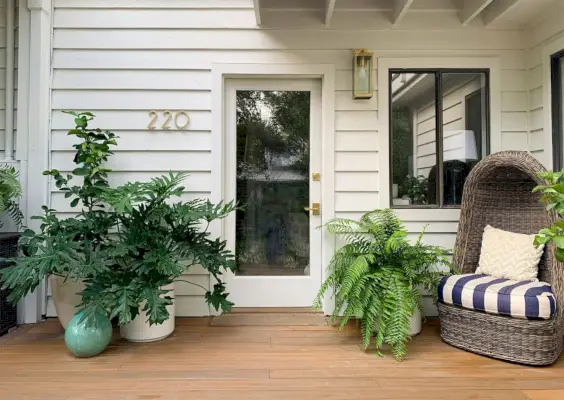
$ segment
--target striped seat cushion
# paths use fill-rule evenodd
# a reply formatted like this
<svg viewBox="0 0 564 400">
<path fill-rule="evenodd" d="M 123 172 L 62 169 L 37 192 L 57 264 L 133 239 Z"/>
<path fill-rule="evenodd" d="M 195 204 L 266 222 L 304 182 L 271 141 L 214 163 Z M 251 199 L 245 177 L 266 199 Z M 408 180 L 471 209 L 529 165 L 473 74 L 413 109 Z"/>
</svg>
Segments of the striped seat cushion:
<svg viewBox="0 0 564 400">
<path fill-rule="evenodd" d="M 554 294 L 550 285 L 544 282 L 517 281 L 493 277 L 482 274 L 464 274 L 443 277 L 438 289 L 439 301 L 444 303 L 489 313 L 525 319 L 549 319 L 554 316 L 556 307 Z"/>
</svg>

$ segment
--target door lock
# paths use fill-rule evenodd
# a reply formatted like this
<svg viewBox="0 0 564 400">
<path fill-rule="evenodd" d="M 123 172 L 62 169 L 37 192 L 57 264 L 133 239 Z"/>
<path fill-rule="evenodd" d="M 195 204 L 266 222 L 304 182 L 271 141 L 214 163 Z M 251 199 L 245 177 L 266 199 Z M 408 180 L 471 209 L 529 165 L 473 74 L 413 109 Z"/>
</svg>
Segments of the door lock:
<svg viewBox="0 0 564 400">
<path fill-rule="evenodd" d="M 312 206 L 310 207 L 305 207 L 304 210 L 307 211 L 311 211 L 313 216 L 314 215 L 316 216 L 320 215 L 320 203 L 312 203 Z"/>
</svg>

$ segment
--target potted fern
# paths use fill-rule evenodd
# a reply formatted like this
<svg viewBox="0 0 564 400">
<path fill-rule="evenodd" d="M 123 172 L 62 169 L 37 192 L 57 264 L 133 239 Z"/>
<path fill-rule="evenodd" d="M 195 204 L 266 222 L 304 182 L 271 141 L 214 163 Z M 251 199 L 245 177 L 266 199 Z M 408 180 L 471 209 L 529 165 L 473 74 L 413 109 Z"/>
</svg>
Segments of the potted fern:
<svg viewBox="0 0 564 400">
<path fill-rule="evenodd" d="M 339 218 L 329 221 L 325 226 L 330 233 L 343 237 L 347 244 L 335 252 L 329 265 L 329 276 L 322 286 L 316 298 L 314 306 L 320 308 L 324 295 L 329 291 L 334 292 L 335 306 L 333 316 L 333 320 L 342 315 L 340 326 L 341 330 L 352 316 L 360 321 L 364 348 L 369 346 L 373 336 L 376 349 L 379 355 L 383 344 L 389 345 L 395 358 L 400 361 L 407 355 L 407 342 L 410 337 L 413 316 L 417 316 L 422 310 L 422 297 L 419 288 L 426 288 L 436 299 L 437 287 L 442 276 L 451 271 L 452 267 L 447 258 L 448 251 L 443 248 L 422 244 L 422 232 L 413 244 L 407 238 L 408 233 L 401 221 L 390 209 L 372 211 L 362 215 L 358 221 Z"/>
<path fill-rule="evenodd" d="M 4 229 L 11 231 L 7 233 L 0 233 L 0 257 L 5 258 L 12 258 L 17 256 L 17 246 L 20 235 L 17 231 L 22 225 L 23 216 L 19 208 L 17 200 L 21 195 L 22 191 L 17 172 L 13 166 L 3 164 L 0 168 L 0 214 L 7 216 L 14 223 Z M 16 306 L 8 304 L 6 299 L 9 295 L 9 291 L 0 290 L 0 336 L 4 334 L 17 325 L 16 312 Z M 6 262 L 0 262 L 0 271 L 8 265 L 10 265 Z M 4 221 L 0 221 L 0 228 L 4 227 Z"/>
<path fill-rule="evenodd" d="M 13 166 L 5 165 L 0 165 L 0 215 L 7 213 L 10 218 L 20 228 L 22 225 L 23 216 L 19 208 L 17 200 L 22 194 L 21 186 L 18 178 L 18 174 L 16 170 Z M 4 226 L 4 222 L 0 221 L 0 228 Z"/>
</svg>

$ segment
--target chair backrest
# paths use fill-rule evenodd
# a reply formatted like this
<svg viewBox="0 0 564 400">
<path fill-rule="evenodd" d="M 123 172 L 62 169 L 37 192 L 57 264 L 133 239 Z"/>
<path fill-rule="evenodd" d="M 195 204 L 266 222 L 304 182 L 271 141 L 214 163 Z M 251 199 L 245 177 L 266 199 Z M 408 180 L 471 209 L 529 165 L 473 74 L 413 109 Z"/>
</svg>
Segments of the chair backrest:
<svg viewBox="0 0 564 400">
<path fill-rule="evenodd" d="M 555 213 L 546 211 L 545 207 L 539 200 L 540 194 L 531 192 L 535 186 L 544 182 L 536 176 L 537 172 L 546 170 L 537 160 L 526 152 L 506 151 L 493 154 L 483 159 L 472 169 L 465 183 L 461 209 L 461 213 L 455 247 L 454 262 L 464 274 L 474 272 L 478 264 L 484 227 L 490 225 L 496 228 L 518 233 L 531 234 L 538 233 L 539 229 L 551 226 L 556 219 Z M 562 269 L 555 259 L 552 245 L 547 247 L 539 265 L 539 279 L 553 284 L 555 268 L 559 267 L 559 275 L 562 275 Z"/>
</svg>

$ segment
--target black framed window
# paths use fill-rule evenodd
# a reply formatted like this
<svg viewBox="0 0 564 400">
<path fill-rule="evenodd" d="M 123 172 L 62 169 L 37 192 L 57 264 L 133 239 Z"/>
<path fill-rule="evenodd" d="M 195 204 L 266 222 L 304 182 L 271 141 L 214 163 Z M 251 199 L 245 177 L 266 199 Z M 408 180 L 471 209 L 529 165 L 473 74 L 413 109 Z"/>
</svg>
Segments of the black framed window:
<svg viewBox="0 0 564 400">
<path fill-rule="evenodd" d="M 391 69 L 389 73 L 390 169 L 390 202 L 393 208 L 460 207 L 464 183 L 470 171 L 480 159 L 489 153 L 489 70 L 483 69 Z"/>
<path fill-rule="evenodd" d="M 561 170 L 564 166 L 564 138 L 563 140 L 564 132 L 564 51 L 552 55 L 551 60 L 552 115 L 553 158 L 554 170 Z"/>
</svg>

